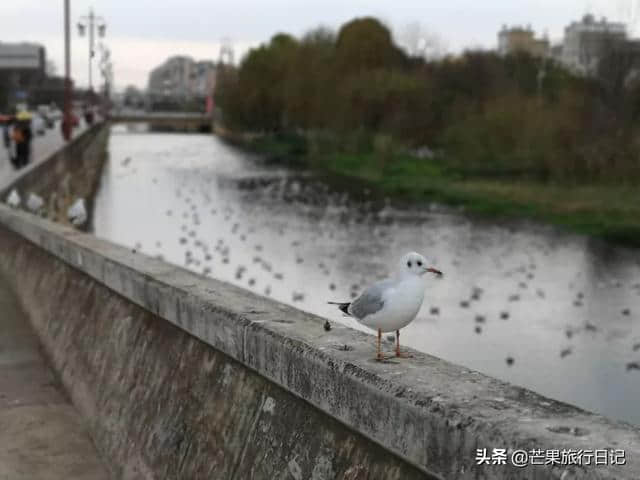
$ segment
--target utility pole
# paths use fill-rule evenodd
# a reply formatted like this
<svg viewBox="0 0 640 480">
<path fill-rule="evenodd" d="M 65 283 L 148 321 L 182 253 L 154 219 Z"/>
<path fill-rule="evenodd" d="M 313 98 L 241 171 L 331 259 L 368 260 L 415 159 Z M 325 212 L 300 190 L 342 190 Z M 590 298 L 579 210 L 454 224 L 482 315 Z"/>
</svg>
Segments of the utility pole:
<svg viewBox="0 0 640 480">
<path fill-rule="evenodd" d="M 91 93 L 93 89 L 92 76 L 92 61 L 95 54 L 94 45 L 95 47 L 95 29 L 97 28 L 99 37 L 104 37 L 106 29 L 106 23 L 102 17 L 96 16 L 91 8 L 90 8 L 88 16 L 81 17 L 77 25 L 80 36 L 84 36 L 85 31 L 88 33 L 89 47 L 88 79 L 89 83 L 89 90 Z"/>
<path fill-rule="evenodd" d="M 65 141 L 69 141 L 71 137 L 71 98 L 72 92 L 70 70 L 70 0 L 64 0 L 64 14 L 65 62 L 64 102 L 64 115 L 62 125 L 62 131 Z"/>
</svg>

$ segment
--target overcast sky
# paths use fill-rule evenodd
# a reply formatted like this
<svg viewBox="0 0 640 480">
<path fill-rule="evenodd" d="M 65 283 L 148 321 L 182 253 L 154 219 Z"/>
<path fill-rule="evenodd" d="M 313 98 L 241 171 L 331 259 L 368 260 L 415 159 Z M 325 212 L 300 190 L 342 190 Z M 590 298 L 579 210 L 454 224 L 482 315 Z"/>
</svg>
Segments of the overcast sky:
<svg viewBox="0 0 640 480">
<path fill-rule="evenodd" d="M 86 14 L 91 6 L 108 24 L 105 42 L 112 50 L 116 86 L 121 88 L 128 84 L 145 87 L 149 70 L 172 54 L 188 54 L 197 59 L 218 59 L 221 38 L 231 38 L 237 56 L 241 56 L 249 48 L 269 39 L 274 33 L 282 31 L 300 35 L 311 28 L 322 25 L 335 28 L 357 16 L 373 15 L 381 19 L 397 33 L 401 33 L 405 24 L 418 21 L 440 37 L 449 52 L 457 52 L 466 47 L 495 48 L 496 34 L 502 24 L 530 24 L 540 35 L 546 30 L 552 40 L 561 39 L 564 26 L 589 11 L 599 16 L 604 15 L 613 20 L 634 21 L 636 0 L 236 0 L 72 0 L 72 74 L 78 85 L 87 85 L 88 39 L 79 37 L 75 25 L 79 17 Z M 45 45 L 48 57 L 55 63 L 60 74 L 63 69 L 63 0 L 0 0 L 0 41 L 35 41 Z M 94 66 L 94 79 L 98 71 Z"/>
</svg>

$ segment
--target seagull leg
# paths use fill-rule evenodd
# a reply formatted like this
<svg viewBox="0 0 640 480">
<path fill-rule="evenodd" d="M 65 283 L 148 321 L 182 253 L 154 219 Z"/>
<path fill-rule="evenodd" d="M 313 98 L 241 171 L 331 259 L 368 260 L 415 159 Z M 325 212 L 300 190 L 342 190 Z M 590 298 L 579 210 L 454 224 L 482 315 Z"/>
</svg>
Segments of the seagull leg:
<svg viewBox="0 0 640 480">
<path fill-rule="evenodd" d="M 400 333 L 398 329 L 396 332 L 396 357 L 405 358 L 411 358 L 414 356 L 413 355 L 407 352 L 401 352 L 400 347 L 400 343 L 399 339 L 400 337 Z"/>
<path fill-rule="evenodd" d="M 387 357 L 383 354 L 381 350 L 381 346 L 382 332 L 380 328 L 378 328 L 377 343 L 377 349 L 376 360 L 379 361 L 385 362 L 387 361 L 389 357 Z"/>
</svg>

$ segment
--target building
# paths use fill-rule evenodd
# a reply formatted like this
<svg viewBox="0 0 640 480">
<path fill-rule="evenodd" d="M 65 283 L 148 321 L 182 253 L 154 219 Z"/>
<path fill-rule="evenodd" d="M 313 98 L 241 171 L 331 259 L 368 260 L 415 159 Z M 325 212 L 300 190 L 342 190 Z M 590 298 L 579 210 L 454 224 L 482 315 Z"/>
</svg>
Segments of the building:
<svg viewBox="0 0 640 480">
<path fill-rule="evenodd" d="M 501 55 L 506 55 L 518 52 L 525 52 L 537 57 L 543 57 L 548 55 L 550 47 L 549 41 L 546 37 L 537 39 L 533 30 L 528 25 L 526 28 L 519 26 L 508 27 L 504 24 L 502 28 L 498 33 L 498 53 Z"/>
<path fill-rule="evenodd" d="M 41 45 L 29 43 L 6 43 L 0 42 L 0 108 L 4 109 L 9 108 L 19 103 L 32 103 L 31 94 L 33 90 L 39 86 L 46 77 L 45 69 L 46 59 L 45 48 Z"/>
<path fill-rule="evenodd" d="M 216 64 L 212 61 L 201 61 L 196 63 L 195 68 L 195 74 L 193 77 L 192 87 L 194 94 L 201 96 L 206 96 L 211 95 L 215 88 L 216 72 Z"/>
<path fill-rule="evenodd" d="M 565 34 L 560 58 L 562 63 L 573 72 L 586 75 L 592 75 L 596 73 L 599 61 L 609 52 L 627 43 L 627 34 L 625 24 L 617 22 L 609 22 L 604 17 L 598 22 L 592 14 L 587 14 L 578 22 L 573 22 L 565 28 Z"/>
<path fill-rule="evenodd" d="M 216 67 L 213 61 L 203 61 L 197 62 L 187 56 L 172 56 L 161 65 L 153 69 L 149 76 L 147 92 L 152 106 L 161 104 L 168 108 L 177 108 L 181 105 L 195 105 L 199 108 L 200 104 L 204 108 L 204 100 L 214 92 Z"/>
<path fill-rule="evenodd" d="M 152 70 L 149 76 L 148 87 L 148 93 L 155 96 L 159 95 L 176 98 L 187 98 L 189 91 L 189 82 L 195 63 L 191 57 L 183 56 L 175 56 L 171 57 L 162 64 Z"/>
</svg>

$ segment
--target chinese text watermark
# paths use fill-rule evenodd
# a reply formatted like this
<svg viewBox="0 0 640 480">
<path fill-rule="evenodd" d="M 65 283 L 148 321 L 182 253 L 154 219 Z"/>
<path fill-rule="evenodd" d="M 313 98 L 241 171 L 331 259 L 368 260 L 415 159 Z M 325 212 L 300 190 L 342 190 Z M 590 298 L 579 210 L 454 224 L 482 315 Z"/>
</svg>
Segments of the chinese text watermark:
<svg viewBox="0 0 640 480">
<path fill-rule="evenodd" d="M 621 449 L 549 449 L 545 450 L 539 449 L 526 450 L 520 449 L 492 448 L 493 449 L 482 448 L 476 450 L 476 465 L 512 465 L 516 467 L 524 467 L 530 465 L 564 466 L 575 465 L 587 466 L 592 465 L 600 466 L 611 465 L 626 465 L 625 451 Z"/>
</svg>

